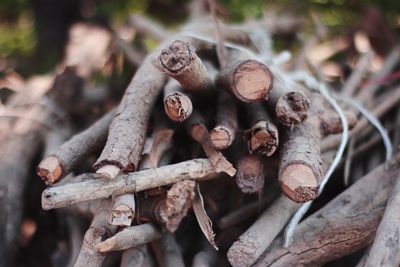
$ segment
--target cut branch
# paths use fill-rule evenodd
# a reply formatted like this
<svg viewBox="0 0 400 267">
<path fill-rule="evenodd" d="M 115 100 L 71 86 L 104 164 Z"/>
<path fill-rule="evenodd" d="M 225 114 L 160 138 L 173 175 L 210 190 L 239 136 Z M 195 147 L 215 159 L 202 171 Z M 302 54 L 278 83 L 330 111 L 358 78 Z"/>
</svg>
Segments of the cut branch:
<svg viewBox="0 0 400 267">
<path fill-rule="evenodd" d="M 105 142 L 107 137 L 108 129 L 116 110 L 112 110 L 87 129 L 84 131 L 74 136 L 68 141 L 63 144 L 55 151 L 41 161 L 37 168 L 37 173 L 44 180 L 46 184 L 52 184 L 59 181 L 72 171 L 75 167 L 101 147 Z"/>
<path fill-rule="evenodd" d="M 102 242 L 96 245 L 95 246 L 99 253 L 104 253 L 108 252 L 128 249 L 134 247 L 145 244 L 160 238 L 162 234 L 160 230 L 157 227 L 150 223 L 128 227 Z"/>
<path fill-rule="evenodd" d="M 235 58 L 220 72 L 216 78 L 216 86 L 224 89 L 230 92 L 243 102 L 255 102 L 267 99 L 272 88 L 273 84 L 273 77 L 270 71 L 266 65 L 258 61 L 250 59 L 237 59 L 237 57 L 231 56 Z"/>
<path fill-rule="evenodd" d="M 263 155 L 267 156 L 271 156 L 276 150 L 279 142 L 278 132 L 277 128 L 268 114 L 261 104 L 257 103 L 252 103 L 244 106 L 248 117 L 250 121 L 251 128 L 244 132 L 245 139 L 247 139 L 247 146 L 250 153 L 256 152 Z"/>
<path fill-rule="evenodd" d="M 219 150 L 223 150 L 231 146 L 235 138 L 235 135 L 238 127 L 237 116 L 237 109 L 236 104 L 233 100 L 230 95 L 226 93 L 221 91 L 219 97 L 217 107 L 216 122 L 216 126 L 210 132 L 209 138 L 211 142 L 215 149 Z"/>
<path fill-rule="evenodd" d="M 179 181 L 195 179 L 205 179 L 216 175 L 216 171 L 208 159 L 194 159 L 188 161 L 157 168 L 149 169 L 128 174 L 122 174 L 112 180 L 100 179 L 102 175 L 96 174 L 83 174 L 77 177 L 79 179 L 84 178 L 84 182 L 72 183 L 61 186 L 57 186 L 46 189 L 42 195 L 42 207 L 46 210 L 63 207 L 88 200 L 103 198 L 121 194 L 137 192 L 179 182 Z"/>
<path fill-rule="evenodd" d="M 292 244 L 289 248 L 282 248 L 281 244 L 277 244 L 269 251 L 267 251 L 255 266 L 296 266 L 300 261 L 302 265 L 320 266 L 327 262 L 337 259 L 350 254 L 366 246 L 372 242 L 381 218 L 384 212 L 384 208 L 400 169 L 399 158 L 397 155 L 389 162 L 387 162 L 376 168 L 330 202 L 320 210 L 305 220 L 297 227 Z"/>
<path fill-rule="evenodd" d="M 215 168 L 217 172 L 223 172 L 227 173 L 231 177 L 236 174 L 236 170 L 233 166 L 222 154 L 222 153 L 214 149 L 208 137 L 209 133 L 199 113 L 194 113 L 187 122 L 188 131 L 192 138 L 198 142 L 202 147 L 205 153 Z"/>
<path fill-rule="evenodd" d="M 179 40 L 175 40 L 165 49 L 163 49 L 158 58 L 158 61 L 154 62 L 155 66 L 172 78 L 178 81 L 185 90 L 192 93 L 199 93 L 210 90 L 210 88 L 213 88 L 213 83 L 208 74 L 205 66 L 199 57 L 197 56 L 195 47 L 190 43 Z"/>
<path fill-rule="evenodd" d="M 183 93 L 180 85 L 175 79 L 170 79 L 164 88 L 164 108 L 165 112 L 170 119 L 176 122 L 182 122 L 186 120 L 191 114 L 193 110 L 192 102 L 190 98 L 184 93 Z"/>
</svg>

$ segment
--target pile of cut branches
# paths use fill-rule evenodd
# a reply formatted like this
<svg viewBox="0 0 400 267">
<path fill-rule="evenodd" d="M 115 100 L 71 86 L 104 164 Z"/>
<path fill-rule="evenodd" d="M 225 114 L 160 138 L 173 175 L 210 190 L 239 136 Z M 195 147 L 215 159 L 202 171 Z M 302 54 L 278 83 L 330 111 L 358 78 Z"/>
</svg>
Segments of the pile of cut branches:
<svg viewBox="0 0 400 267">
<path fill-rule="evenodd" d="M 277 35 L 297 36 L 302 22 L 289 16 L 250 21 L 240 25 L 223 24 L 196 9 L 188 23 L 173 33 L 140 15 L 132 15 L 128 23 L 138 39 L 149 37 L 159 41 L 158 48 L 148 53 L 133 47 L 118 35 L 93 24 L 77 24 L 71 30 L 65 59 L 46 82 L 29 83 L 20 79 L 20 90 L 8 100 L 1 114 L 0 202 L 4 208 L 0 216 L 2 242 L 0 252 L 6 264 L 12 262 L 21 230 L 29 243 L 29 225 L 22 215 L 29 168 L 44 145 L 43 158 L 37 166 L 37 173 L 48 186 L 42 193 L 41 205 L 44 210 L 60 209 L 68 234 L 62 238 L 68 248 L 52 250 L 53 265 L 61 266 L 223 266 L 229 263 L 234 266 L 317 266 L 343 258 L 363 266 L 398 266 L 400 262 L 398 201 L 400 164 L 398 156 L 391 157 L 390 132 L 398 136 L 400 89 L 394 83 L 376 82 L 389 76 L 399 62 L 400 50 L 397 46 L 385 58 L 379 71 L 370 75 L 370 60 L 376 57 L 371 48 L 361 54 L 353 70 L 339 90 L 337 84 L 327 83 L 321 59 L 312 61 L 310 54 L 325 38 L 319 33 L 303 43 L 303 49 L 291 60 L 286 54 L 273 51 L 271 44 Z M 117 58 L 123 56 L 136 70 L 121 99 L 117 93 L 103 89 L 89 90 L 95 72 L 118 71 Z M 381 136 L 369 122 L 379 129 L 386 142 L 386 158 L 380 144 Z M 312 214 L 298 223 L 313 201 Z M 7 76 L 8 87 L 16 87 L 16 79 Z M 340 53 L 346 48 L 331 46 L 332 53 Z M 377 118 L 388 121 L 384 129 Z M 354 253 L 368 247 L 363 256 Z M 295 215 L 285 235 L 284 228 Z M 396 120 L 389 121 L 396 114 Z"/>
</svg>

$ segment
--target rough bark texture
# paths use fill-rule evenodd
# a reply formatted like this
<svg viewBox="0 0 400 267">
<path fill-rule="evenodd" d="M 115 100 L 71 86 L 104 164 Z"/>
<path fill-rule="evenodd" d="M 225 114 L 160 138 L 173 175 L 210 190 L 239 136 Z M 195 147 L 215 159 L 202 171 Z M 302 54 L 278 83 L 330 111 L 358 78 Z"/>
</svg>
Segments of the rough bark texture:
<svg viewBox="0 0 400 267">
<path fill-rule="evenodd" d="M 66 206 L 85 201 L 101 198 L 106 198 L 110 196 L 141 191 L 178 182 L 184 180 L 205 179 L 217 174 L 211 162 L 206 159 L 194 159 L 187 161 L 162 167 L 149 169 L 128 174 L 124 174 L 120 175 L 113 180 L 101 179 L 99 174 L 84 174 L 77 177 L 90 177 L 90 179 L 86 179 L 82 182 L 72 183 L 61 186 L 57 186 L 46 189 L 42 195 L 42 207 L 47 210 Z"/>
<path fill-rule="evenodd" d="M 111 203 L 107 200 L 99 201 L 99 206 L 95 212 L 95 215 L 91 224 L 88 230 L 86 231 L 82 245 L 81 250 L 77 259 L 73 267 L 101 267 L 106 257 L 106 254 L 99 253 L 96 249 L 96 245 L 100 243 L 116 231 L 116 227 L 108 225 L 108 218 L 111 211 Z"/>
<path fill-rule="evenodd" d="M 274 83 L 267 102 L 268 107 L 274 114 L 277 119 L 284 125 L 288 126 L 292 126 L 300 123 L 304 121 L 307 117 L 308 112 L 310 104 L 310 101 L 308 97 L 304 92 L 299 90 L 299 88 L 288 88 L 288 86 L 285 82 L 281 76 L 274 75 L 275 78 Z"/>
<path fill-rule="evenodd" d="M 186 90 L 193 93 L 197 93 L 206 91 L 213 87 L 213 83 L 208 74 L 206 68 L 200 58 L 197 56 L 195 47 L 190 43 L 179 40 L 174 40 L 167 48 L 163 49 L 158 58 L 158 61 L 154 63 L 160 70 L 166 73 L 171 77 L 178 81 L 182 86 Z"/>
<path fill-rule="evenodd" d="M 120 195 L 116 196 L 113 200 L 113 205 L 112 210 L 110 216 L 109 222 L 111 225 L 122 226 L 130 226 L 135 215 L 135 197 L 133 193 L 129 193 L 129 194 Z"/>
<path fill-rule="evenodd" d="M 400 264 L 400 228 L 400 212 L 398 208 L 400 205 L 400 183 L 399 181 L 400 175 L 398 175 L 392 192 L 390 197 L 382 220 L 377 230 L 375 239 L 364 266 L 368 267 L 379 266 L 399 266 Z"/>
<path fill-rule="evenodd" d="M 293 242 L 289 248 L 282 248 L 280 243 L 273 247 L 271 251 L 267 251 L 255 266 L 320 266 L 327 262 L 344 256 L 352 253 L 364 247 L 372 242 L 385 208 L 386 203 L 391 192 L 395 181 L 398 177 L 400 166 L 399 156 L 395 156 L 392 160 L 379 166 L 365 176 L 330 202 L 320 210 L 305 220 L 297 227 Z"/>
<path fill-rule="evenodd" d="M 264 184 L 264 178 L 265 178 L 263 161 L 256 155 L 251 155 L 247 154 L 240 159 L 238 163 L 238 169 L 236 175 L 236 183 L 240 189 L 244 193 L 258 193 L 262 191 Z"/>
<path fill-rule="evenodd" d="M 102 242 L 96 245 L 96 248 L 99 253 L 103 253 L 112 251 L 123 250 L 145 244 L 160 238 L 162 235 L 161 231 L 157 227 L 150 223 L 149 223 L 128 227 L 114 235 L 113 237 L 109 238 Z"/>
<path fill-rule="evenodd" d="M 209 137 L 210 141 L 215 149 L 222 150 L 228 148 L 233 143 L 238 126 L 237 117 L 237 109 L 236 104 L 233 100 L 230 95 L 226 93 L 221 91 L 219 97 L 217 105 L 218 109 L 217 108 L 216 121 L 216 125 L 210 132 Z"/>
<path fill-rule="evenodd" d="M 184 93 L 182 92 L 181 87 L 177 81 L 171 78 L 164 88 L 164 108 L 165 112 L 170 119 L 176 122 L 182 122 L 186 120 L 191 114 L 193 110 L 192 100 Z"/>
<path fill-rule="evenodd" d="M 105 142 L 107 137 L 108 129 L 116 110 L 112 110 L 87 129 L 80 133 L 75 135 L 68 141 L 61 145 L 58 149 L 54 151 L 41 161 L 37 168 L 37 174 L 44 180 L 46 184 L 52 184 L 62 179 L 68 174 L 79 164 L 85 159 L 91 155 L 101 147 Z"/>
<path fill-rule="evenodd" d="M 145 139 L 150 114 L 156 99 L 165 82 L 166 76 L 155 68 L 151 62 L 154 55 L 150 54 L 139 68 L 127 89 L 125 94 L 111 124 L 106 144 L 100 156 L 94 166 L 95 170 L 107 165 L 114 165 L 125 172 L 135 171 L 139 162 Z"/>
<path fill-rule="evenodd" d="M 215 168 L 217 172 L 223 172 L 227 173 L 231 177 L 236 174 L 236 170 L 230 162 L 224 157 L 222 153 L 214 149 L 214 148 L 210 142 L 209 137 L 209 133 L 206 127 L 203 122 L 203 120 L 199 113 L 194 113 L 187 122 L 187 125 L 189 133 L 195 141 L 196 140 L 201 145 L 205 153 Z"/>
<path fill-rule="evenodd" d="M 331 109 L 326 107 L 326 103 L 321 95 L 313 93 L 311 106 L 307 119 L 300 124 L 291 129 L 287 140 L 283 146 L 279 174 L 279 180 L 281 184 L 282 191 L 291 199 L 296 202 L 306 202 L 316 198 L 318 196 L 320 184 L 323 178 L 323 173 L 320 147 L 322 137 L 331 134 L 341 132 L 343 129 L 338 114 Z M 354 127 L 356 122 L 356 117 L 350 111 L 345 113 L 350 128 Z"/>
<path fill-rule="evenodd" d="M 271 156 L 276 150 L 278 146 L 279 141 L 278 130 L 277 128 L 268 114 L 261 104 L 257 103 L 253 103 L 251 104 L 245 105 L 245 109 L 250 122 L 251 128 L 244 132 L 244 136 L 247 141 L 247 146 L 250 153 L 256 152 L 263 155 L 267 156 Z"/>
<path fill-rule="evenodd" d="M 139 207 L 139 211 L 140 219 L 146 219 L 155 221 L 170 232 L 172 233 L 177 230 L 181 221 L 187 214 L 192 205 L 193 200 L 195 195 L 194 190 L 195 186 L 195 182 L 189 180 L 176 183 L 170 188 L 165 196 L 141 200 Z"/>
<path fill-rule="evenodd" d="M 266 210 L 246 232 L 242 234 L 236 242 L 232 245 L 227 254 L 230 264 L 235 267 L 251 266 L 269 246 L 285 225 L 292 215 L 298 208 L 299 204 L 293 202 L 284 196 L 282 196 L 274 202 L 271 207 Z"/>
<path fill-rule="evenodd" d="M 268 96 L 273 84 L 273 77 L 270 71 L 266 65 L 255 60 L 249 59 L 247 60 L 235 60 L 229 63 L 218 75 L 216 79 L 216 86 L 223 88 L 230 92 L 243 102 L 256 102 L 268 99 Z"/>
</svg>

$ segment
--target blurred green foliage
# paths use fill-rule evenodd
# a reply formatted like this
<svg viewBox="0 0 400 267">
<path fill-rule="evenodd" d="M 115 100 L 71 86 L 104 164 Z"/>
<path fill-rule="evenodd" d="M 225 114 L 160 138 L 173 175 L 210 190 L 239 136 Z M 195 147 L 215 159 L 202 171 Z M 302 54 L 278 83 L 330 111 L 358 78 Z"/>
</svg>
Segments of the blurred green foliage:
<svg viewBox="0 0 400 267">
<path fill-rule="evenodd" d="M 390 23 L 399 29 L 400 7 L 400 0 L 394 0 L 282 0 L 219 0 L 220 4 L 225 7 L 229 14 L 229 20 L 239 22 L 248 17 L 259 17 L 263 15 L 264 10 L 277 10 L 277 12 L 290 12 L 308 18 L 310 27 L 312 22 L 309 15 L 311 11 L 319 15 L 322 21 L 334 31 L 342 31 L 345 27 L 354 25 L 361 17 L 366 7 L 375 6 L 381 9 L 382 13 Z M 36 34 L 31 4 L 33 0 L 0 0 L 0 57 L 10 56 L 15 57 L 25 57 L 33 54 L 36 42 Z M 185 6 L 189 2 L 182 0 L 92 0 L 95 5 L 94 12 L 94 17 L 100 18 L 106 21 L 112 26 L 124 22 L 131 13 L 145 13 L 162 21 L 166 26 L 173 27 L 187 17 Z M 152 47 L 155 45 L 150 39 L 148 46 Z"/>
</svg>

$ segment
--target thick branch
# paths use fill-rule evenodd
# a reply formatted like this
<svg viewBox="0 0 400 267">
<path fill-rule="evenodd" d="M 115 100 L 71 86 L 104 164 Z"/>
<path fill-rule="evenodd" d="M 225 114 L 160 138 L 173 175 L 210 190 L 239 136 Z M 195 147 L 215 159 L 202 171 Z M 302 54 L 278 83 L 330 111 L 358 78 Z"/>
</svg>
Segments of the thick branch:
<svg viewBox="0 0 400 267">
<path fill-rule="evenodd" d="M 390 162 L 387 162 L 376 168 L 334 199 L 320 210 L 305 220 L 297 227 L 293 242 L 289 248 L 283 248 L 279 243 L 264 255 L 255 266 L 294 266 L 300 264 L 306 266 L 320 266 L 329 261 L 343 257 L 352 253 L 372 242 L 377 228 L 384 211 L 384 207 L 400 170 L 399 157 L 395 156 Z"/>
<path fill-rule="evenodd" d="M 256 155 L 252 155 L 246 154 L 239 160 L 237 168 L 238 168 L 236 175 L 236 183 L 240 189 L 244 193 L 252 193 L 261 192 L 263 188 L 265 175 L 264 172 L 264 166 L 263 162 L 260 157 Z"/>
</svg>

